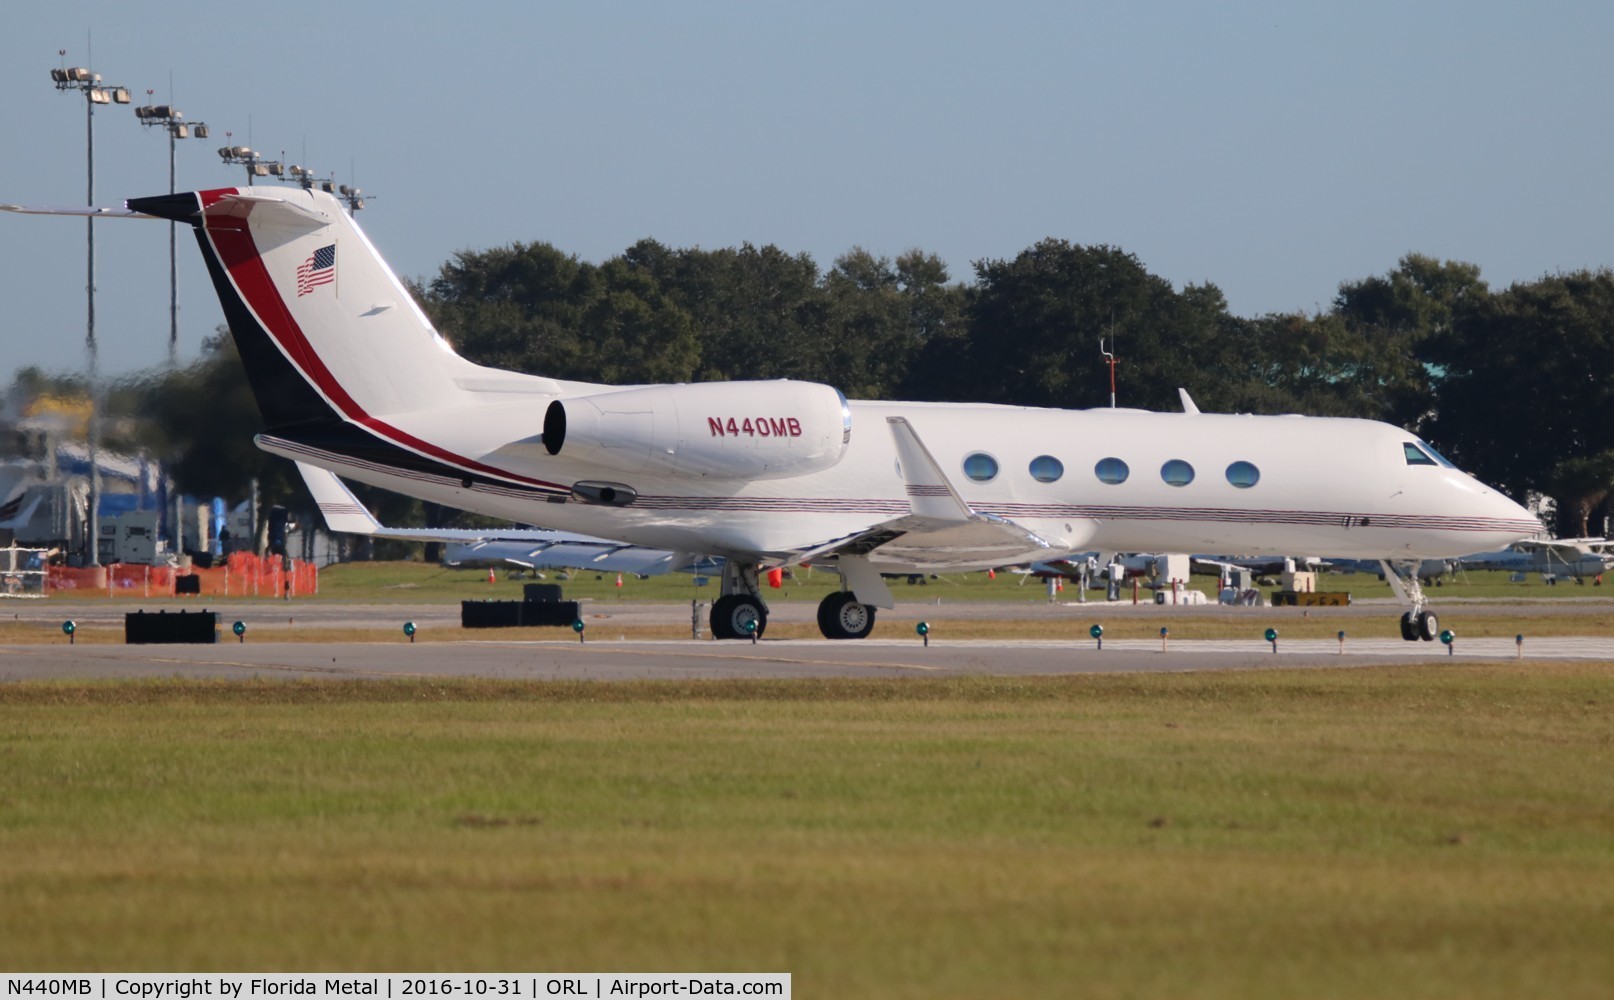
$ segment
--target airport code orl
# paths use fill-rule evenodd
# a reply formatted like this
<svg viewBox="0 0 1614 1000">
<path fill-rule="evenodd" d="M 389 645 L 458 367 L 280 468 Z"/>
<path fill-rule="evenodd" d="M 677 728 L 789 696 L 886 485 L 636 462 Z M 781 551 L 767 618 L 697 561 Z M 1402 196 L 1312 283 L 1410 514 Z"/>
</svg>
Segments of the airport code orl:
<svg viewBox="0 0 1614 1000">
<path fill-rule="evenodd" d="M 521 997 L 536 1000 L 548 997 L 695 997 L 716 996 L 790 998 L 793 980 L 790 973 L 673 973 L 489 974 L 387 974 L 383 975 L 245 974 L 57 974 L 7 974 L 3 999 L 92 998 L 96 1000 L 192 1000 L 206 997 L 227 1000 L 262 1000 L 266 998 L 341 997 L 415 998 L 420 997 Z"/>
<path fill-rule="evenodd" d="M 800 437 L 802 433 L 801 425 L 798 418 L 769 418 L 765 417 L 745 418 L 738 422 L 733 418 L 707 417 L 710 435 L 716 437 L 760 436 L 765 437 Z"/>
</svg>

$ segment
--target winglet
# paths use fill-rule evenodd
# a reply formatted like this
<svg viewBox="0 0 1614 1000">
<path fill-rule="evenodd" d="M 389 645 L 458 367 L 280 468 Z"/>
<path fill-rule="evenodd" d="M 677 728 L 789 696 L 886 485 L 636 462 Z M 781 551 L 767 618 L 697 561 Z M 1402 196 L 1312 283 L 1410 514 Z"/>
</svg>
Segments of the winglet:
<svg viewBox="0 0 1614 1000">
<path fill-rule="evenodd" d="M 905 417 L 887 417 L 897 450 L 913 515 L 936 521 L 961 522 L 970 520 L 974 513 L 948 479 Z"/>
<path fill-rule="evenodd" d="M 296 461 L 297 467 L 331 531 L 373 536 L 379 528 L 379 522 L 333 472 Z"/>
<path fill-rule="evenodd" d="M 1188 391 L 1185 387 L 1179 387 L 1179 392 L 1184 414 L 1198 414 L 1201 412 L 1191 397 Z"/>
</svg>

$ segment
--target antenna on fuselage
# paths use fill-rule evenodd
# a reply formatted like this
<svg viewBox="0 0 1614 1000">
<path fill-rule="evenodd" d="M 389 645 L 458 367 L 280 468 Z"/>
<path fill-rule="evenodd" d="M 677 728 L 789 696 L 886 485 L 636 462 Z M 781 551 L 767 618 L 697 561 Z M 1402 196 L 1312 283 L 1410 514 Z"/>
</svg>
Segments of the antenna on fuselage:
<svg viewBox="0 0 1614 1000">
<path fill-rule="evenodd" d="M 1106 359 L 1110 372 L 1110 408 L 1116 408 L 1116 370 L 1117 360 L 1113 352 L 1105 348 L 1105 338 L 1101 337 L 1099 341 L 1101 353 Z M 1113 333 L 1110 339 L 1113 347 Z"/>
</svg>

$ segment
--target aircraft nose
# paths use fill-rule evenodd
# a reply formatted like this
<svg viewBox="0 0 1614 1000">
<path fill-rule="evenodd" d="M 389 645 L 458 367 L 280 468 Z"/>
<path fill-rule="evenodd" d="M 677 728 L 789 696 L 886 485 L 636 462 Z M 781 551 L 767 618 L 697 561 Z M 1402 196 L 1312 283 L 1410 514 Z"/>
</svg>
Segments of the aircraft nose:
<svg viewBox="0 0 1614 1000">
<path fill-rule="evenodd" d="M 1497 523 L 1499 530 L 1516 531 L 1521 539 L 1545 531 L 1545 527 L 1529 510 L 1494 488 L 1486 488 L 1486 517 Z"/>
</svg>

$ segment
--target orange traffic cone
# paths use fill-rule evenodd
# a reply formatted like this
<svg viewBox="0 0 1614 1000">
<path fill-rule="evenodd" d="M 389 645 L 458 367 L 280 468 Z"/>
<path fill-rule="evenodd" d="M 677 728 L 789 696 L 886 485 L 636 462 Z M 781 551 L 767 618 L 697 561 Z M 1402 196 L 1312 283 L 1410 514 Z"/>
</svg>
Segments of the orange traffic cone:
<svg viewBox="0 0 1614 1000">
<path fill-rule="evenodd" d="M 618 573 L 616 578 L 615 585 L 617 588 L 621 588 L 623 585 L 623 578 L 621 573 Z"/>
<path fill-rule="evenodd" d="M 995 580 L 995 569 L 989 569 L 987 574 L 989 580 Z"/>
<path fill-rule="evenodd" d="M 488 574 L 488 583 L 492 584 L 496 583 L 496 577 L 494 567 L 489 567 Z"/>
<path fill-rule="evenodd" d="M 768 571 L 767 578 L 770 587 L 777 589 L 782 587 L 783 577 L 783 569 L 780 567 L 776 567 Z"/>
</svg>

